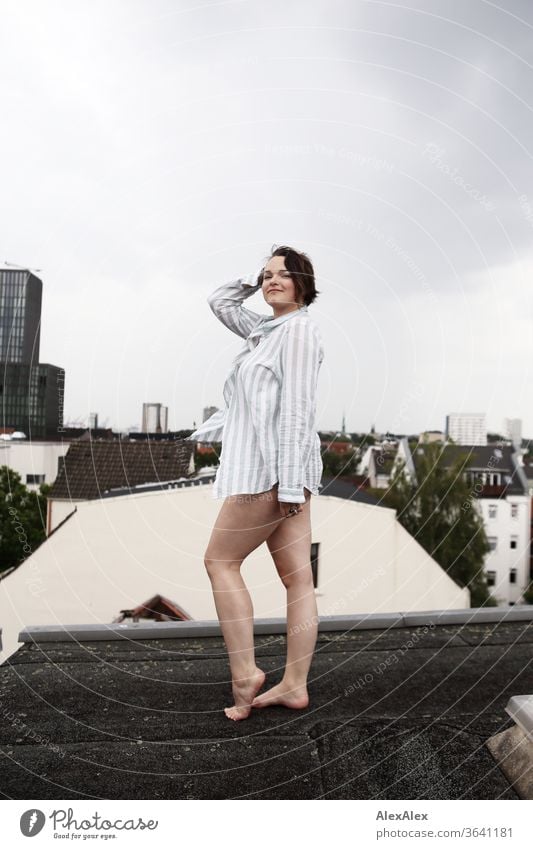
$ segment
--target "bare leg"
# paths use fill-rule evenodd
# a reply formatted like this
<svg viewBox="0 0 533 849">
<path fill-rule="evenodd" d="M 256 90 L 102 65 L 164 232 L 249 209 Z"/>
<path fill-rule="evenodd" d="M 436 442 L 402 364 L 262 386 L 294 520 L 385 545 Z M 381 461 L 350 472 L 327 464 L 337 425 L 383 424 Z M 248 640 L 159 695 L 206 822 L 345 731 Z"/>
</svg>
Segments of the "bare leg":
<svg viewBox="0 0 533 849">
<path fill-rule="evenodd" d="M 225 708 L 226 715 L 233 720 L 245 719 L 250 713 L 253 699 L 265 681 L 265 673 L 255 664 L 252 601 L 240 572 L 241 564 L 245 558 L 268 538 L 285 519 L 281 516 L 277 496 L 277 484 L 271 490 L 264 493 L 229 496 L 225 499 L 214 526 L 205 556 L 205 565 L 211 581 L 217 613 L 230 660 L 234 706 Z"/>
<path fill-rule="evenodd" d="M 318 628 L 318 615 L 310 559 L 311 534 L 310 515 L 310 504 L 311 494 L 306 490 L 306 500 L 301 513 L 281 524 L 268 538 L 267 543 L 282 581 L 287 591 L 287 661 L 285 671 L 281 682 L 253 700 L 253 707 L 262 707 L 278 704 L 296 709 L 306 708 L 309 703 L 307 688 L 307 679 L 316 643 Z"/>
</svg>

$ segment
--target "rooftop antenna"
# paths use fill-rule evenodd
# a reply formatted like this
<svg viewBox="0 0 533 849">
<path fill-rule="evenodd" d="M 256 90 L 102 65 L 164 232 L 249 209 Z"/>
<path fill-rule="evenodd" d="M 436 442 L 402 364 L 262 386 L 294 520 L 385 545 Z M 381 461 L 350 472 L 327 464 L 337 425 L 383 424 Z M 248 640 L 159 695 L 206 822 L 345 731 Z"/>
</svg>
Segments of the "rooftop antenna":
<svg viewBox="0 0 533 849">
<path fill-rule="evenodd" d="M 32 269 L 26 266 L 23 266 L 15 263 L 11 263 L 7 261 L 4 260 L 4 264 L 7 266 L 13 267 L 14 268 L 18 268 L 22 270 L 27 270 L 33 273 L 41 273 L 41 269 Z"/>
</svg>

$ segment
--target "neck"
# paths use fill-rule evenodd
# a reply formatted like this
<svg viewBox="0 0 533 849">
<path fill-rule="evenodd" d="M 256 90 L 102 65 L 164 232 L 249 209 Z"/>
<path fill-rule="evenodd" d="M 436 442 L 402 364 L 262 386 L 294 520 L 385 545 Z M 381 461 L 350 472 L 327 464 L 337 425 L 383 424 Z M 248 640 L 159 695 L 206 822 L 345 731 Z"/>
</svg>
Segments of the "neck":
<svg viewBox="0 0 533 849">
<path fill-rule="evenodd" d="M 276 305 L 273 305 L 273 317 L 276 318 L 289 313 L 297 311 L 300 309 L 301 305 L 288 304 L 284 307 Z"/>
</svg>

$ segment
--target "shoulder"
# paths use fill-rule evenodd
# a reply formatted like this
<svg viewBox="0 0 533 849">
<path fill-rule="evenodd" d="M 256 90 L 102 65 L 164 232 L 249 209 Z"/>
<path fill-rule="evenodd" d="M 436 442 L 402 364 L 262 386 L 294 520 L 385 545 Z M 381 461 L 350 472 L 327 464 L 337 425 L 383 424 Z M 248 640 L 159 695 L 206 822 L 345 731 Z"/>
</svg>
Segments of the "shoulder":
<svg viewBox="0 0 533 849">
<path fill-rule="evenodd" d="M 295 316 L 285 323 L 283 330 L 283 342 L 289 345 L 297 340 L 318 349 L 321 359 L 324 354 L 324 349 L 323 342 L 320 330 L 315 321 L 306 313 Z"/>
<path fill-rule="evenodd" d="M 296 315 L 289 320 L 284 325 L 284 329 L 287 334 L 312 334 L 314 335 L 319 334 L 319 327 L 310 315 L 304 311 L 302 314 Z"/>
</svg>

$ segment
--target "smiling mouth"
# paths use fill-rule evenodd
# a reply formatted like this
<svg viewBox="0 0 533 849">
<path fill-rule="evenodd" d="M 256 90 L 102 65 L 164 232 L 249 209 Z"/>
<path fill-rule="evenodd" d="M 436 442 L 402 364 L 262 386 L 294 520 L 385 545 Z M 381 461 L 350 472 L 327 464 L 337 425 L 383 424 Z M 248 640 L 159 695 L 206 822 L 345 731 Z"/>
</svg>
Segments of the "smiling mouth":
<svg viewBox="0 0 533 849">
<path fill-rule="evenodd" d="M 275 289 L 270 289 L 269 288 L 268 293 L 273 292 L 280 292 L 283 290 Z"/>
</svg>

